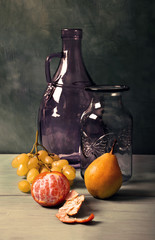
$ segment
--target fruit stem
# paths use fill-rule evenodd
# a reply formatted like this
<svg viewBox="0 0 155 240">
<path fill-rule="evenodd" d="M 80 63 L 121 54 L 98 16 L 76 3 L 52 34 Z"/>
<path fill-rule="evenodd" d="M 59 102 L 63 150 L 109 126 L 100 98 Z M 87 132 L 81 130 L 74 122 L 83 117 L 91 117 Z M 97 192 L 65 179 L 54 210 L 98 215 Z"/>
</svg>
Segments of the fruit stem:
<svg viewBox="0 0 155 240">
<path fill-rule="evenodd" d="M 45 163 L 40 159 L 38 157 L 38 146 L 42 147 L 48 154 L 49 156 L 53 156 L 55 154 L 53 153 L 49 153 L 47 149 L 41 144 L 38 143 L 38 129 L 36 132 L 35 143 L 34 143 L 32 148 L 30 152 L 30 154 L 32 154 L 35 148 L 35 154 L 33 155 L 37 155 L 36 156 L 39 161 L 39 164 L 41 161 L 41 165 L 44 165 L 51 173 L 51 170 L 46 163 Z"/>
<path fill-rule="evenodd" d="M 41 144 L 37 143 L 38 144 L 36 145 L 41 147 L 49 154 L 48 150 Z"/>
<path fill-rule="evenodd" d="M 33 145 L 32 150 L 31 148 L 30 154 L 32 154 L 35 148 L 35 153 L 37 153 L 37 149 L 38 141 L 38 131 L 36 131 L 36 135 L 35 142 Z"/>
<path fill-rule="evenodd" d="M 30 152 L 30 154 L 32 154 L 34 150 L 34 145 L 35 147 L 34 143 L 33 146 Z"/>
<path fill-rule="evenodd" d="M 39 154 L 38 153 L 38 148 L 37 147 L 39 146 L 43 148 L 48 154 L 50 156 L 54 156 L 54 153 L 49 153 L 47 149 L 41 144 L 38 142 L 38 129 L 36 132 L 35 143 L 34 143 L 32 148 L 30 152 L 32 154 L 35 148 L 35 155 Z"/>
<path fill-rule="evenodd" d="M 34 146 L 35 144 L 35 152 L 37 155 L 38 151 L 38 147 L 37 149 L 38 143 L 38 129 L 36 132 L 36 137 L 35 142 Z"/>
<path fill-rule="evenodd" d="M 111 149 L 110 154 L 113 154 L 114 148 L 117 141 L 116 139 L 115 139 Z"/>
</svg>

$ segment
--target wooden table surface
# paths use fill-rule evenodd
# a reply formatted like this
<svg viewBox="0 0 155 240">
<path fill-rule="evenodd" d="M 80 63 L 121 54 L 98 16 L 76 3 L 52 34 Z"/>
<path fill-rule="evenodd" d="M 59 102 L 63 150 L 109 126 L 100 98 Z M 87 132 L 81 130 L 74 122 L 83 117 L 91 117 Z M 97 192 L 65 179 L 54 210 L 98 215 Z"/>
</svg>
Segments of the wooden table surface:
<svg viewBox="0 0 155 240">
<path fill-rule="evenodd" d="M 95 218 L 91 223 L 86 225 L 78 224 L 65 224 L 60 222 L 55 215 L 59 209 L 55 208 L 44 208 L 37 204 L 33 199 L 30 194 L 25 194 L 20 192 L 17 187 L 17 183 L 22 178 L 16 175 L 16 169 L 11 168 L 11 161 L 17 155 L 13 154 L 1 154 L 0 157 L 0 240 L 23 240 L 27 239 L 38 240 L 42 239 L 65 240 L 85 240 L 89 239 L 122 240 L 155 240 L 155 156 L 149 155 L 133 155 L 133 176 L 131 180 L 127 185 L 123 185 L 119 192 L 114 197 L 109 200 L 99 200 L 92 197 L 87 191 L 84 185 L 83 179 L 82 179 L 78 170 L 77 175 L 73 188 L 81 194 L 85 194 L 85 201 L 81 208 L 82 215 L 88 216 L 92 211 L 95 215 Z"/>
</svg>

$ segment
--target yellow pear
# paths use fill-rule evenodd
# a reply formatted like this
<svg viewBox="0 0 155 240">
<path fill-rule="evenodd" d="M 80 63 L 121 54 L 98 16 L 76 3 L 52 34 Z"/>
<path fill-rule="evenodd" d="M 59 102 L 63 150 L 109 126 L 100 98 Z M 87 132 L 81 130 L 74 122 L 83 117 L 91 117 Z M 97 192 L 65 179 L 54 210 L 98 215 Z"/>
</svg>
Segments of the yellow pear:
<svg viewBox="0 0 155 240">
<path fill-rule="evenodd" d="M 89 193 L 93 196 L 97 198 L 104 199 L 108 198 L 115 194 L 120 188 L 122 184 L 122 174 L 116 157 L 113 153 L 113 150 L 115 143 L 114 143 L 110 152 L 102 155 L 92 162 L 87 168 L 85 172 L 84 177 L 85 185 Z"/>
</svg>

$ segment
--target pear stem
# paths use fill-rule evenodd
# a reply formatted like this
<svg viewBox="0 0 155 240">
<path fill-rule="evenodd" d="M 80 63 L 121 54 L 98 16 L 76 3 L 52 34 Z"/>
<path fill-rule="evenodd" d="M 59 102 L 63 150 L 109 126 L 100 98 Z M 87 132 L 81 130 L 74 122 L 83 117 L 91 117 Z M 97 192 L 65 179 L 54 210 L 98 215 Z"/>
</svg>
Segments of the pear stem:
<svg viewBox="0 0 155 240">
<path fill-rule="evenodd" d="M 117 141 L 116 139 L 115 139 L 111 149 L 110 154 L 113 154 L 114 148 Z"/>
</svg>

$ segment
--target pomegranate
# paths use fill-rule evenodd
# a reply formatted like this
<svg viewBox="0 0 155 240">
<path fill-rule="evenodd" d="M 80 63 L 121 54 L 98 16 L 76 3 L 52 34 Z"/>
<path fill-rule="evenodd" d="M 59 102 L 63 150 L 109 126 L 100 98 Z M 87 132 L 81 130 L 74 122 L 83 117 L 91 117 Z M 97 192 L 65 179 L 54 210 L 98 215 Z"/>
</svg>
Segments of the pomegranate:
<svg viewBox="0 0 155 240">
<path fill-rule="evenodd" d="M 31 194 L 35 201 L 41 205 L 43 206 L 50 207 L 58 205 L 64 201 L 70 190 L 70 185 L 69 181 L 62 173 L 52 171 L 54 172 L 45 172 L 38 175 L 35 179 L 32 184 L 31 190 Z"/>
</svg>

